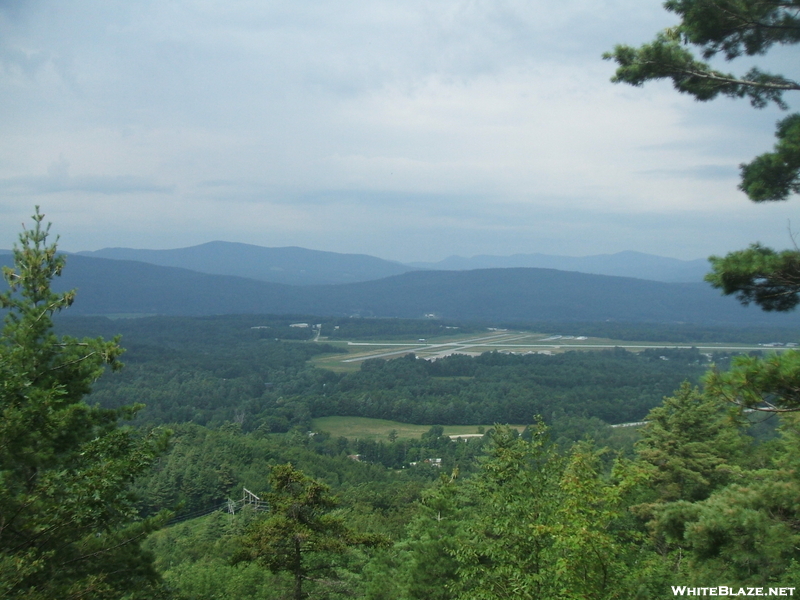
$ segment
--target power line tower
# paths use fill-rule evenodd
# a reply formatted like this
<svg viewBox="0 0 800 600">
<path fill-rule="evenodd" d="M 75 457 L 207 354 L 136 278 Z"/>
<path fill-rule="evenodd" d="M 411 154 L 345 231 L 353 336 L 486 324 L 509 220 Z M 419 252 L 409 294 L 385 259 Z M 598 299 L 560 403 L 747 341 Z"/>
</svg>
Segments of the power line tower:
<svg viewBox="0 0 800 600">
<path fill-rule="evenodd" d="M 267 510 L 267 503 L 258 496 L 246 488 L 243 488 L 243 497 L 241 502 L 242 506 L 246 505 L 251 506 L 256 510 Z"/>
</svg>

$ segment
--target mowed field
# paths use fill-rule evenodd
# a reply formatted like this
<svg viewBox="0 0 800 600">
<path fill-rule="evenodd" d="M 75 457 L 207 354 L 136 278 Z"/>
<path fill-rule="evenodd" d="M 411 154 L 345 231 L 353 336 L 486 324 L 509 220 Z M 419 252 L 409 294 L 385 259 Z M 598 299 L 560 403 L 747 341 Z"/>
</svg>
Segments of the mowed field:
<svg viewBox="0 0 800 600">
<path fill-rule="evenodd" d="M 359 417 L 346 417 L 332 416 L 313 419 L 312 424 L 314 431 L 323 431 L 329 433 L 334 437 L 344 437 L 352 439 L 387 440 L 390 432 L 395 429 L 398 439 L 418 439 L 430 429 L 431 425 L 414 425 L 388 420 Z M 461 426 L 449 425 L 444 427 L 444 435 L 478 434 L 479 430 L 477 425 Z M 522 432 L 526 425 L 511 425 Z M 486 430 L 492 428 L 493 423 L 481 426 Z"/>
</svg>

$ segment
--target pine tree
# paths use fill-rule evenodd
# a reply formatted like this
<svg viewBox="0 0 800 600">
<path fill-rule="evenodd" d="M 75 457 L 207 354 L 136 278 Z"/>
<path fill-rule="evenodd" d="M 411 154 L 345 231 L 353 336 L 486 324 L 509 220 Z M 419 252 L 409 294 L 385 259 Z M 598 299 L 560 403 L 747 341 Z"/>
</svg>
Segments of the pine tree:
<svg viewBox="0 0 800 600">
<path fill-rule="evenodd" d="M 737 471 L 736 464 L 744 454 L 747 440 L 741 433 L 741 424 L 727 411 L 725 402 L 712 395 L 704 394 L 686 382 L 673 396 L 666 398 L 661 405 L 651 410 L 646 418 L 647 423 L 641 432 L 641 438 L 636 447 L 638 460 L 652 469 L 651 487 L 657 492 L 659 502 L 668 502 L 680 500 L 697 501 L 707 498 L 711 492 L 727 484 Z"/>
<path fill-rule="evenodd" d="M 675 89 L 700 101 L 708 101 L 721 96 L 748 98 L 754 107 L 762 108 L 772 103 L 783 109 L 789 108 L 783 97 L 786 93 L 800 91 L 800 82 L 755 67 L 740 76 L 713 68 L 708 60 L 720 56 L 729 62 L 744 57 L 764 55 L 776 47 L 800 44 L 800 5 L 797 0 L 667 0 L 663 7 L 679 16 L 680 24 L 659 33 L 653 41 L 638 48 L 619 45 L 603 56 L 619 65 L 612 81 L 640 86 L 648 81 L 670 79 Z M 705 279 L 725 295 L 734 295 L 745 305 L 754 303 L 766 311 L 790 311 L 800 305 L 800 251 L 797 247 L 779 252 L 756 243 L 745 249 L 721 257 L 711 256 L 712 271 Z M 800 192 L 800 114 L 795 113 L 778 122 L 774 149 L 741 166 L 740 189 L 754 202 L 783 201 Z M 775 358 L 772 365 L 754 363 L 735 366 L 738 373 L 717 382 L 729 399 L 743 405 L 764 410 L 800 410 L 797 391 L 800 387 L 800 379 L 795 378 L 787 387 L 784 375 L 797 369 L 798 358 L 787 353 Z M 756 369 L 775 377 L 759 376 L 760 388 L 749 382 L 745 389 L 736 389 L 735 385 Z M 762 403 L 760 399 L 769 399 L 769 404 Z"/>
<path fill-rule="evenodd" d="M 329 586 L 335 582 L 334 568 L 337 558 L 356 546 L 378 546 L 387 544 L 387 539 L 377 535 L 357 533 L 346 526 L 342 518 L 330 512 L 339 504 L 327 486 L 308 477 L 290 464 L 273 466 L 269 478 L 272 491 L 265 496 L 269 507 L 269 516 L 254 523 L 241 541 L 243 549 L 234 557 L 234 562 L 256 562 L 276 573 L 289 572 L 293 579 L 292 599 L 300 600 L 305 597 L 304 585 L 315 573 L 318 582 Z"/>
<path fill-rule="evenodd" d="M 139 543 L 156 522 L 137 522 L 133 498 L 127 489 L 134 478 L 148 468 L 164 442 L 159 435 L 142 437 L 118 425 L 119 418 L 132 416 L 137 407 L 115 411 L 88 405 L 82 400 L 106 366 L 118 369 L 121 350 L 117 340 L 78 339 L 54 335 L 52 316 L 71 305 L 76 292 L 54 293 L 50 284 L 64 269 L 65 257 L 57 253 L 56 244 L 47 244 L 50 225 L 42 226 L 44 216 L 37 207 L 32 229 L 24 229 L 14 250 L 14 267 L 2 269 L 10 289 L 0 296 L 0 307 L 7 312 L 0 340 L 0 592 L 2 598 L 50 599 L 128 598 L 151 597 L 158 579 L 149 556 L 140 549 Z"/>
</svg>

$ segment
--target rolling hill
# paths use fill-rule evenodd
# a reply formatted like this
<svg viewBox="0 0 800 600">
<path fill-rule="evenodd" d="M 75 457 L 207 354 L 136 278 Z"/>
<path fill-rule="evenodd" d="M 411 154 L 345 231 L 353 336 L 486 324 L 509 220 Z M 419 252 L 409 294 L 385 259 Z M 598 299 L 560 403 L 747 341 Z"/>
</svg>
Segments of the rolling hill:
<svg viewBox="0 0 800 600">
<path fill-rule="evenodd" d="M 78 299 L 69 314 L 127 314 L 202 315 L 256 313 L 344 316 L 421 318 L 428 315 L 449 319 L 501 322 L 584 321 L 654 322 L 667 323 L 796 325 L 800 323 L 800 314 L 768 314 L 754 308 L 742 308 L 734 299 L 722 297 L 707 285 L 698 283 L 671 284 L 637 279 L 529 268 L 458 271 L 416 271 L 373 281 L 336 285 L 292 286 L 232 276 L 211 275 L 174 267 L 163 267 L 139 262 L 70 255 L 63 275 L 54 286 L 58 289 L 78 288 Z M 10 262 L 10 255 L 0 256 L 0 262 Z"/>
<path fill-rule="evenodd" d="M 431 262 L 410 263 L 419 269 L 451 270 L 467 270 L 491 268 L 546 268 L 595 274 L 630 277 L 667 282 L 700 282 L 709 270 L 709 264 L 706 259 L 682 260 L 631 251 L 617 253 L 578 257 L 537 254 L 517 254 L 510 256 L 479 255 L 468 258 L 452 256 L 438 262 Z"/>
</svg>

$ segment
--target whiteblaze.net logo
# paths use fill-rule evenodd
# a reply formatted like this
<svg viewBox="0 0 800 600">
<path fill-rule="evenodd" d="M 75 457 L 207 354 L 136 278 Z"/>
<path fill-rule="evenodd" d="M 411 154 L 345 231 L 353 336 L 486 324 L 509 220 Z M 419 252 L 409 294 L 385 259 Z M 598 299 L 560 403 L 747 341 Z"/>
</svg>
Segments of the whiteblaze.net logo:
<svg viewBox="0 0 800 600">
<path fill-rule="evenodd" d="M 674 596 L 777 596 L 794 596 L 794 587 L 730 587 L 725 586 L 711 587 L 700 587 L 672 586 L 672 591 Z"/>
</svg>

